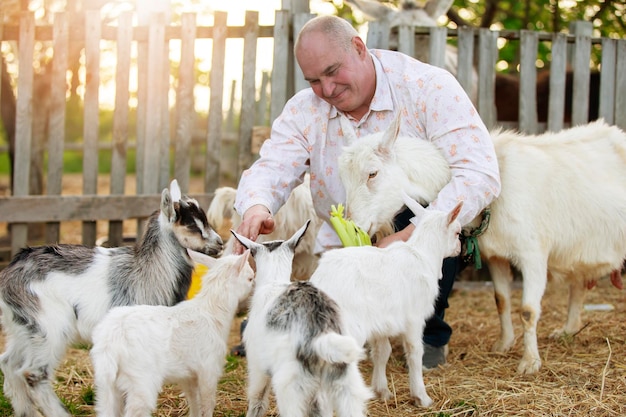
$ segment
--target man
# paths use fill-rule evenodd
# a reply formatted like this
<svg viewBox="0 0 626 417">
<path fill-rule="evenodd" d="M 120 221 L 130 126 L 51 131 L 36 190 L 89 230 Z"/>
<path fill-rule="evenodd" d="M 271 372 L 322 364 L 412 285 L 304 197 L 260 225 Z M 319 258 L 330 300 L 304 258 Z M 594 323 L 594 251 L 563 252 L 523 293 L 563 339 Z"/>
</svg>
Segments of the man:
<svg viewBox="0 0 626 417">
<path fill-rule="evenodd" d="M 340 118 L 347 118 L 358 137 L 386 129 L 399 111 L 403 113 L 399 134 L 433 142 L 439 148 L 450 163 L 452 178 L 428 207 L 448 211 L 460 200 L 464 201 L 460 221 L 467 225 L 500 193 L 500 178 L 493 144 L 484 125 L 467 95 L 453 76 L 445 70 L 423 63 L 397 52 L 378 50 L 369 51 L 355 29 L 346 21 L 335 16 L 320 16 L 311 20 L 302 28 L 294 47 L 296 59 L 311 88 L 300 91 L 286 103 L 282 113 L 273 124 L 270 138 L 262 146 L 259 159 L 243 174 L 239 184 L 235 207 L 244 219 L 236 231 L 254 240 L 261 234 L 270 233 L 274 227 L 272 216 L 285 202 L 293 188 L 300 184 L 305 173 L 310 171 L 312 196 L 317 215 L 328 221 L 331 204 L 345 203 L 345 192 L 339 176 L 338 159 L 344 144 Z M 427 323 L 424 335 L 425 348 L 424 367 L 428 369 L 445 363 L 446 349 L 452 330 L 444 320 L 448 297 L 458 269 L 459 259 L 445 260 L 435 315 Z M 376 243 L 382 247 L 398 239 L 406 240 L 414 226 L 409 223 L 410 213 L 403 212 L 396 219 L 396 232 Z M 342 245 L 329 224 L 325 223 L 319 233 L 317 249 L 321 251 Z"/>
</svg>

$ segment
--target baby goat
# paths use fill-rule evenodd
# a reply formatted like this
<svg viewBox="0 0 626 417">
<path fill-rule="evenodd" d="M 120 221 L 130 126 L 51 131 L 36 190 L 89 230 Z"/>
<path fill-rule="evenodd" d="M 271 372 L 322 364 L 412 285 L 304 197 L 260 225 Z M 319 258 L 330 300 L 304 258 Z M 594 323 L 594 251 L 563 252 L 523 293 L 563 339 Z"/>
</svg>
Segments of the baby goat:
<svg viewBox="0 0 626 417">
<path fill-rule="evenodd" d="M 191 255 L 196 261 L 209 267 L 208 272 L 203 275 L 201 290 L 195 297 L 171 307 L 142 305 L 113 308 L 94 330 L 91 354 L 95 372 L 96 400 L 96 412 L 99 417 L 140 416 L 149 416 L 156 407 L 158 395 L 164 383 L 179 383 L 188 401 L 191 417 L 212 417 L 216 402 L 216 392 L 218 381 L 222 374 L 229 332 L 239 302 L 251 293 L 254 273 L 248 261 L 249 250 L 242 255 L 229 255 L 216 259 L 197 253 Z"/>
<path fill-rule="evenodd" d="M 55 369 L 64 356 L 69 345 L 78 342 L 90 343 L 93 328 L 112 307 L 137 304 L 172 305 L 184 300 L 190 285 L 193 263 L 187 252 L 187 248 L 213 255 L 221 253 L 224 244 L 221 239 L 208 223 L 205 213 L 194 199 L 182 195 L 176 180 L 162 192 L 160 208 L 148 220 L 144 234 L 134 247 L 104 248 L 62 244 L 22 249 L 0 274 L 0 309 L 2 313 L 2 327 L 6 336 L 6 350 L 0 357 L 0 366 L 4 375 L 4 394 L 10 398 L 16 417 L 38 417 L 38 411 L 49 417 L 65 417 L 70 416 L 54 391 L 52 385 Z"/>
<path fill-rule="evenodd" d="M 442 263 L 444 258 L 458 255 L 460 251 L 459 235 L 461 226 L 457 219 L 463 203 L 461 202 L 449 213 L 425 209 L 405 194 L 405 203 L 416 216 L 410 221 L 416 226 L 407 242 L 397 241 L 384 248 L 370 246 L 348 247 L 331 250 L 323 254 L 310 282 L 338 303 L 347 334 L 353 336 L 361 346 L 369 340 L 373 365 L 372 385 L 375 392 L 385 400 L 390 397 L 386 376 L 386 366 L 391 350 L 388 337 L 402 336 L 408 364 L 411 396 L 418 399 L 425 408 L 433 402 L 426 392 L 422 374 L 423 334 L 426 320 L 434 313 L 434 306 L 438 293 L 438 281 L 442 275 Z"/>
<path fill-rule="evenodd" d="M 248 358 L 248 417 L 263 417 L 269 405 L 270 379 L 275 393 L 277 405 L 281 415 L 290 417 L 331 416 L 334 409 L 339 417 L 352 417 L 365 416 L 365 402 L 372 397 L 361 376 L 357 365 L 363 354 L 363 350 L 352 337 L 343 335 L 341 319 L 337 305 L 329 297 L 306 281 L 290 283 L 291 268 L 295 249 L 309 226 L 309 221 L 287 240 L 256 243 L 234 232 L 234 236 L 249 250 L 257 263 L 256 284 L 252 297 L 248 323 L 243 336 Z"/>
</svg>

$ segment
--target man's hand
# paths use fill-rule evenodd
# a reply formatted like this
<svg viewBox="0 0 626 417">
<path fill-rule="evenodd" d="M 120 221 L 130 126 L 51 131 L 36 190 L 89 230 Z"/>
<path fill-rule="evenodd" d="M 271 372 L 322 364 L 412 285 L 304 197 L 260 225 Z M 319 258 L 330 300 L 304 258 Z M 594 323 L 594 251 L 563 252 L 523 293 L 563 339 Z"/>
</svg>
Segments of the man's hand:
<svg viewBox="0 0 626 417">
<path fill-rule="evenodd" d="M 237 229 L 236 232 L 254 241 L 257 239 L 260 234 L 269 234 L 274 230 L 275 226 L 274 220 L 268 208 L 262 205 L 254 205 L 245 212 L 243 216 L 242 222 Z M 240 254 L 244 252 L 244 248 L 237 240 L 233 248 L 233 254 Z"/>
<path fill-rule="evenodd" d="M 406 227 L 400 231 L 384 237 L 376 242 L 375 246 L 382 248 L 389 246 L 392 243 L 396 241 L 407 241 L 411 234 L 415 228 L 414 224 L 410 224 Z"/>
</svg>

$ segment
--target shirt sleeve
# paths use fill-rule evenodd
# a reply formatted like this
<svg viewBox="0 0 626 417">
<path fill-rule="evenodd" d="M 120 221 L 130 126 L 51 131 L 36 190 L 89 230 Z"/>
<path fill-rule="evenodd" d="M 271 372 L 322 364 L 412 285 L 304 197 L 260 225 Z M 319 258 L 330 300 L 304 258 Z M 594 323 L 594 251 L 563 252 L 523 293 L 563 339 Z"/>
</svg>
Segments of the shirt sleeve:
<svg viewBox="0 0 626 417">
<path fill-rule="evenodd" d="M 473 104 L 456 79 L 448 72 L 438 71 L 424 84 L 428 86 L 427 94 L 418 100 L 423 100 L 417 107 L 424 110 L 421 115 L 428 138 L 439 148 L 450 165 L 452 177 L 450 182 L 441 189 L 437 197 L 428 207 L 446 211 L 450 210 L 462 199 L 464 203 L 459 221 L 464 225 L 468 224 L 500 194 L 500 179 L 498 163 L 492 139 Z"/>
<path fill-rule="evenodd" d="M 261 204 L 267 207 L 271 213 L 276 213 L 288 198 L 293 188 L 302 183 L 308 165 L 310 148 L 307 144 L 306 133 L 306 119 L 300 110 L 301 99 L 296 94 L 285 106 L 281 114 L 273 123 L 270 136 L 261 146 L 259 157 L 252 166 L 244 171 L 238 184 L 235 205 L 236 210 L 242 217 L 247 209 L 257 204 Z"/>
</svg>

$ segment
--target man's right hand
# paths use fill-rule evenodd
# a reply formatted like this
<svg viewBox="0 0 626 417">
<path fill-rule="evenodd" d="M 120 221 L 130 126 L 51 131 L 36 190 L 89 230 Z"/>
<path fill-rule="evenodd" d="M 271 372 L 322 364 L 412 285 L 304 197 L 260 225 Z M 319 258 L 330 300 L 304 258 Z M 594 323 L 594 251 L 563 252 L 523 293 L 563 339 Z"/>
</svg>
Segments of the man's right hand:
<svg viewBox="0 0 626 417">
<path fill-rule="evenodd" d="M 274 231 L 275 225 L 274 220 L 268 208 L 262 205 L 254 205 L 245 212 L 243 216 L 242 222 L 237 229 L 236 232 L 254 241 L 257 239 L 260 234 L 268 234 Z M 237 241 L 233 247 L 233 254 L 242 254 L 245 248 Z"/>
</svg>

